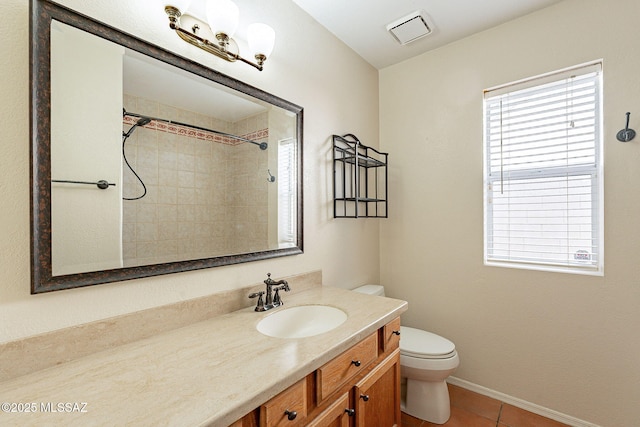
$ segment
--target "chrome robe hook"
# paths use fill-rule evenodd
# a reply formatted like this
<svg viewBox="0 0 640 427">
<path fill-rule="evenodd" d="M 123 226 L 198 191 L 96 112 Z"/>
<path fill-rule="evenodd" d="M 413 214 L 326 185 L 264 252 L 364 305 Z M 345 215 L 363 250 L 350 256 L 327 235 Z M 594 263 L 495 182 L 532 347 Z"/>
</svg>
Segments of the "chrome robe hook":
<svg viewBox="0 0 640 427">
<path fill-rule="evenodd" d="M 617 134 L 616 137 L 620 142 L 626 142 L 630 141 L 635 138 L 636 134 L 634 130 L 629 128 L 629 124 L 630 112 L 626 112 L 626 124 L 625 129 L 620 130 Z"/>
</svg>

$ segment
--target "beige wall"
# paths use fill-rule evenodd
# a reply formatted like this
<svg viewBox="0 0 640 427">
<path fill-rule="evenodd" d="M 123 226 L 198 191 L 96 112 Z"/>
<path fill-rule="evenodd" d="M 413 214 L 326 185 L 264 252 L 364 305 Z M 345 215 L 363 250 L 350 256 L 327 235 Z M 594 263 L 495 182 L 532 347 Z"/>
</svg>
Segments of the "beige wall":
<svg viewBox="0 0 640 427">
<path fill-rule="evenodd" d="M 227 63 L 183 42 L 170 30 L 161 3 L 152 8 L 147 2 L 66 0 L 61 3 L 230 75 L 304 107 L 304 254 L 276 259 L 71 290 L 33 296 L 29 295 L 29 155 L 28 0 L 7 0 L 2 3 L 6 25 L 0 26 L 0 56 L 5 59 L 0 63 L 0 93 L 4 101 L 0 106 L 0 118 L 3 128 L 3 141 L 0 145 L 0 255 L 0 342 L 6 341 L 68 326 L 214 293 L 223 289 L 235 289 L 264 280 L 268 271 L 276 278 L 322 268 L 324 284 L 348 287 L 379 279 L 378 221 L 332 220 L 331 199 L 330 134 L 352 132 L 371 145 L 378 146 L 378 73 L 291 2 L 281 0 L 237 1 L 245 21 L 255 21 L 261 17 L 275 28 L 277 33 L 276 47 L 263 72 L 240 63 Z"/>
<path fill-rule="evenodd" d="M 389 68 L 380 72 L 380 95 L 381 149 L 390 152 L 390 200 L 393 216 L 381 226 L 381 279 L 391 296 L 408 300 L 410 304 L 403 323 L 431 330 L 454 340 L 462 361 L 456 377 L 598 425 L 624 427 L 640 424 L 640 263 L 637 258 L 640 247 L 640 139 L 622 145 L 614 136 L 624 126 L 625 112 L 631 111 L 631 127 L 640 128 L 640 52 L 637 19 L 640 14 L 640 1 L 565 0 L 559 4 Z M 490 267 L 483 266 L 482 130 L 482 91 L 486 88 L 600 58 L 604 60 L 605 251 L 605 277 L 591 277 Z"/>
</svg>

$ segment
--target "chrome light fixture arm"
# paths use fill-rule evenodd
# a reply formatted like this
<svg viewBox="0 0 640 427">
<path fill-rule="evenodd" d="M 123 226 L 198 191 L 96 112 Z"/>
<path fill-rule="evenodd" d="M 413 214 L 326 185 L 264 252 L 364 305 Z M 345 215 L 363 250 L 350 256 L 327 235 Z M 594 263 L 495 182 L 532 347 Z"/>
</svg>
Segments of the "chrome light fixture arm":
<svg viewBox="0 0 640 427">
<path fill-rule="evenodd" d="M 263 71 L 263 66 L 266 56 L 261 54 L 256 55 L 257 64 L 242 57 L 237 53 L 231 52 L 228 48 L 232 39 L 223 33 L 216 33 L 217 43 L 212 42 L 205 38 L 201 37 L 196 34 L 197 26 L 194 26 L 193 31 L 184 30 L 180 25 L 180 16 L 182 15 L 179 9 L 173 6 L 165 6 L 165 12 L 169 19 L 169 27 L 176 32 L 181 39 L 214 55 L 229 62 L 234 62 L 238 60 L 252 66 L 260 71 Z"/>
</svg>

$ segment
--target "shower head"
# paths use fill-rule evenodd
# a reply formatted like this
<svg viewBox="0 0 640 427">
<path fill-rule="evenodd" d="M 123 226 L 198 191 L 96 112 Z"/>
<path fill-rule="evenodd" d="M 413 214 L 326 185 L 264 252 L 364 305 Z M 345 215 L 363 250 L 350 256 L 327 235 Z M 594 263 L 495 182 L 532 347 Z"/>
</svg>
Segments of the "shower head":
<svg viewBox="0 0 640 427">
<path fill-rule="evenodd" d="M 136 127 L 140 126 L 144 126 L 150 123 L 152 119 L 151 119 L 147 117 L 141 116 L 133 126 L 125 133 L 123 131 L 123 136 L 125 139 L 129 137 L 132 134 Z"/>
</svg>

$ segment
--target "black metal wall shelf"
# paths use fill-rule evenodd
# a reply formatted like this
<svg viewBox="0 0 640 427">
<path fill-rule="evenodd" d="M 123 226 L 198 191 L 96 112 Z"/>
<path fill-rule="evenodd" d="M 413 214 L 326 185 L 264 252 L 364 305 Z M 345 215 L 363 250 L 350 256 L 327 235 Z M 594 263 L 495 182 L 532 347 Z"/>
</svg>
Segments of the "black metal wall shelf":
<svg viewBox="0 0 640 427">
<path fill-rule="evenodd" d="M 388 174 L 387 168 L 388 154 L 362 144 L 354 134 L 346 134 L 342 136 L 333 135 L 334 206 L 334 218 L 388 218 L 387 184 Z"/>
</svg>

